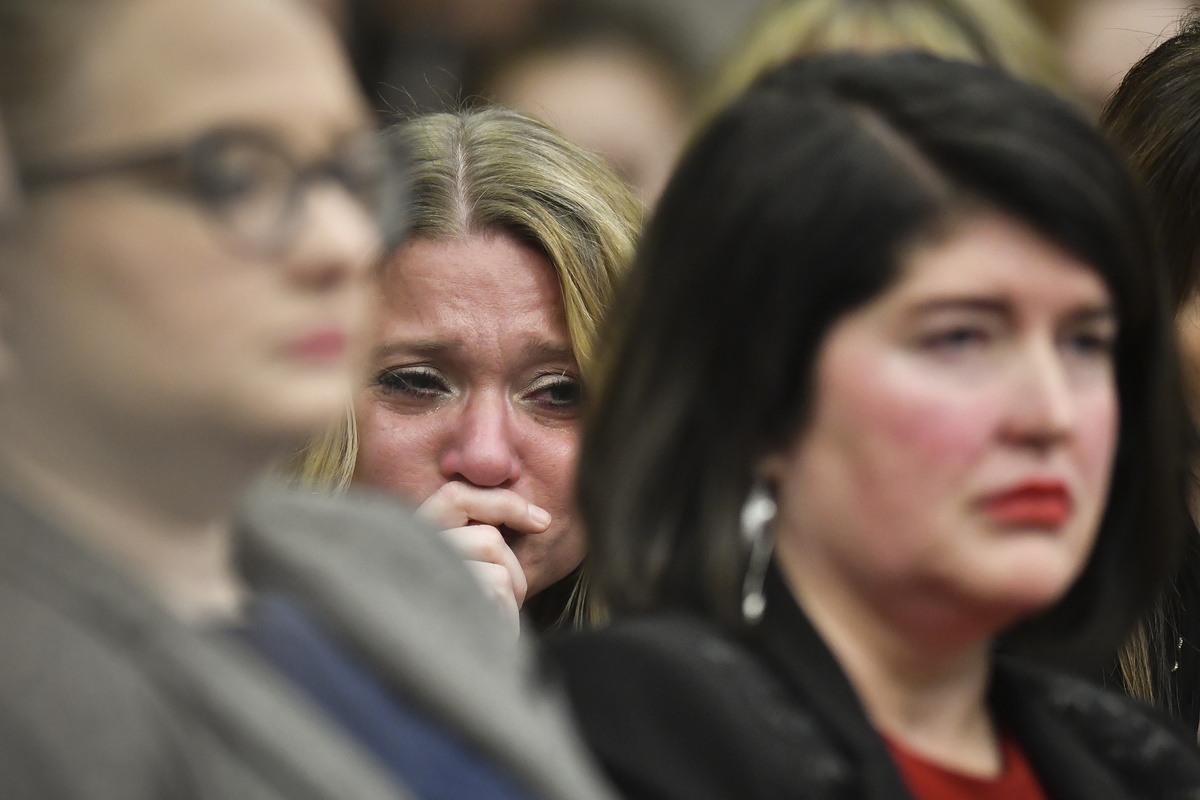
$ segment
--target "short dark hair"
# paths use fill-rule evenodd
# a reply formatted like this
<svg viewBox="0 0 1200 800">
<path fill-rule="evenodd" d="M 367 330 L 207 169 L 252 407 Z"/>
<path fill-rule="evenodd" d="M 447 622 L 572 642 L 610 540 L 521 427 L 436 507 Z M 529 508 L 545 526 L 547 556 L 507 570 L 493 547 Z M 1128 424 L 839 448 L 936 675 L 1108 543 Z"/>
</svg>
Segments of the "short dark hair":
<svg viewBox="0 0 1200 800">
<path fill-rule="evenodd" d="M 1101 120 L 1102 127 L 1126 155 L 1134 172 L 1143 180 L 1163 248 L 1172 297 L 1177 309 L 1200 287 L 1200 10 L 1183 20 L 1179 32 L 1148 53 L 1130 69 L 1104 108 Z"/>
<path fill-rule="evenodd" d="M 1022 222 L 1095 268 L 1111 292 L 1119 325 L 1115 356 L 1120 423 L 1112 486 L 1099 538 L 1085 572 L 1056 606 L 1005 635 L 1010 642 L 1072 659 L 1110 654 L 1159 587 L 1182 537 L 1177 375 L 1153 243 L 1137 190 L 1114 149 L 1070 103 L 995 70 L 914 53 L 879 55 L 835 54 L 798 60 L 768 73 L 704 130 L 684 157 L 646 233 L 632 276 L 614 311 L 608 350 L 579 465 L 579 505 L 591 539 L 590 557 L 599 590 L 617 612 L 681 606 L 735 625 L 745 558 L 737 518 L 760 457 L 790 440 L 805 422 L 817 354 L 833 322 L 883 292 L 897 279 L 901 255 L 914 243 L 936 237 L 952 220 L 992 209 Z"/>
</svg>

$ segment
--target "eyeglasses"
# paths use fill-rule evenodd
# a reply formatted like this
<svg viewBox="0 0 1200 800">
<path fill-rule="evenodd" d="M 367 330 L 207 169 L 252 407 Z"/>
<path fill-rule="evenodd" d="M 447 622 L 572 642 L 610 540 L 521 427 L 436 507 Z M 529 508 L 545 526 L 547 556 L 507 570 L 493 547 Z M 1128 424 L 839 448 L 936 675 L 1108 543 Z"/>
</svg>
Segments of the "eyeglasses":
<svg viewBox="0 0 1200 800">
<path fill-rule="evenodd" d="M 221 129 L 205 133 L 179 148 L 36 166 L 21 172 L 22 182 L 29 191 L 121 173 L 140 173 L 142 177 L 166 189 L 180 192 L 213 218 L 241 244 L 267 257 L 283 253 L 292 245 L 303 226 L 306 191 L 315 184 L 329 181 L 347 192 L 376 223 L 386 244 L 395 243 L 403 232 L 406 217 L 406 184 L 396 159 L 377 135 L 363 133 L 343 142 L 334 155 L 319 162 L 299 165 L 277 139 L 259 130 Z"/>
</svg>

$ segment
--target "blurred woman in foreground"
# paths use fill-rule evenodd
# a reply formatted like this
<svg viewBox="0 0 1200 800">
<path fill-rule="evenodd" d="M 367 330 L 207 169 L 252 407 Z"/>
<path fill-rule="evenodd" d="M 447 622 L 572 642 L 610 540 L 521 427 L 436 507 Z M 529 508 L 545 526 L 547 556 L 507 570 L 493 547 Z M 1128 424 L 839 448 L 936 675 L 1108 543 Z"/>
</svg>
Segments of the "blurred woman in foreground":
<svg viewBox="0 0 1200 800">
<path fill-rule="evenodd" d="M 26 202 L 18 228 L 0 244 L 0 641 L 0 796 L 7 798 L 198 798 L 254 800 L 606 796 L 575 749 L 567 723 L 539 688 L 525 653 L 501 632 L 459 561 L 388 502 L 339 503 L 266 489 L 236 513 L 251 479 L 337 417 L 360 370 L 368 326 L 369 270 L 398 189 L 333 37 L 306 4 L 285 0 L 6 0 L 0 6 L 0 100 Z"/>
<path fill-rule="evenodd" d="M 617 284 L 630 262 L 642 207 L 605 162 L 538 121 L 501 108 L 422 116 L 398 125 L 388 135 L 410 155 L 412 221 L 409 240 L 384 258 L 375 276 L 381 307 L 366 383 L 356 394 L 353 418 L 302 453 L 298 470 L 306 482 L 345 488 L 351 481 L 395 492 L 411 500 L 469 558 L 469 565 L 515 625 L 522 607 L 537 629 L 595 621 L 601 611 L 589 600 L 584 566 L 585 540 L 571 501 L 575 460 L 586 387 L 592 381 L 594 341 Z"/>
<path fill-rule="evenodd" d="M 1109 656 L 1157 590 L 1180 541 L 1177 398 L 1169 329 L 1144 214 L 1119 158 L 1066 102 L 988 68 L 907 55 L 813 57 L 770 72 L 701 134 L 665 192 L 617 314 L 616 340 L 580 460 L 580 507 L 589 532 L 597 586 L 619 621 L 604 629 L 563 640 L 557 650 L 589 740 L 629 798 L 867 797 L 1162 798 L 1200 787 L 1200 757 L 1136 702 L 1034 666 L 1013 653 L 1095 666 Z"/>
</svg>

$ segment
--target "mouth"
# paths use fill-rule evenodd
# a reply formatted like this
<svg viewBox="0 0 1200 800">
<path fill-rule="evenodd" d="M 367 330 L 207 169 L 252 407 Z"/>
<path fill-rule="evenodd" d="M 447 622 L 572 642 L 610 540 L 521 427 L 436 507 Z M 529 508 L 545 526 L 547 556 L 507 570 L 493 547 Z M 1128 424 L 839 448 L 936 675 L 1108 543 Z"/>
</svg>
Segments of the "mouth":
<svg viewBox="0 0 1200 800">
<path fill-rule="evenodd" d="M 983 501 L 982 506 L 986 514 L 994 521 L 1006 527 L 1054 530 L 1062 527 L 1070 518 L 1073 510 L 1071 495 L 1065 483 L 1057 480 L 1034 480 L 1024 482 L 1004 491 L 987 496 Z"/>
<path fill-rule="evenodd" d="M 313 331 L 289 343 L 286 350 L 293 358 L 312 363 L 326 363 L 340 360 L 348 351 L 350 340 L 348 333 L 344 329 L 333 327 Z"/>
</svg>

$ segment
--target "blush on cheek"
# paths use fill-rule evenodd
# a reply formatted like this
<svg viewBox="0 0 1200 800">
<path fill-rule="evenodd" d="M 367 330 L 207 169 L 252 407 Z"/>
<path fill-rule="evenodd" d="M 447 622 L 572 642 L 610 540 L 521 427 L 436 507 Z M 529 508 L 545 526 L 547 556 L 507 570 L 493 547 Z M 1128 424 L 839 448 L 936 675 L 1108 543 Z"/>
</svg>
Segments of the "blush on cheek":
<svg viewBox="0 0 1200 800">
<path fill-rule="evenodd" d="M 1107 497 L 1115 457 L 1118 432 L 1119 413 L 1113 391 L 1107 391 L 1080 405 L 1078 425 L 1076 431 L 1078 468 L 1086 484 L 1085 491 L 1094 492 L 1100 505 L 1104 503 Z"/>
<path fill-rule="evenodd" d="M 840 392 L 843 401 L 856 396 L 853 406 L 845 409 L 848 421 L 855 421 L 865 440 L 887 452 L 876 454 L 895 462 L 898 480 L 918 480 L 948 469 L 958 472 L 981 457 L 986 448 L 1000 411 L 1000 401 L 995 392 L 989 392 L 980 387 L 967 388 L 953 382 L 935 381 L 902 360 L 859 364 L 860 375 L 870 377 L 866 386 L 855 392 Z"/>
</svg>

